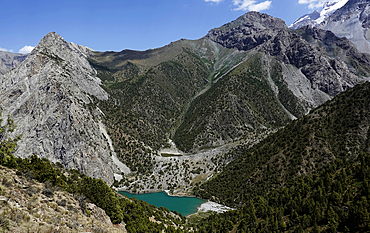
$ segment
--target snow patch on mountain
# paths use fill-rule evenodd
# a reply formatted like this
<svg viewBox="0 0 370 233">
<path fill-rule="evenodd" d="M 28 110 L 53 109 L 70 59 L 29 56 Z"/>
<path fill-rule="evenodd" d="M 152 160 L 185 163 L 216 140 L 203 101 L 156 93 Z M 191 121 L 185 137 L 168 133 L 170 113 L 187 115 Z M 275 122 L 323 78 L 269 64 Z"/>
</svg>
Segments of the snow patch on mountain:
<svg viewBox="0 0 370 233">
<path fill-rule="evenodd" d="M 337 10 L 344 6 L 348 1 L 349 0 L 338 0 L 340 1 L 328 2 L 324 3 L 324 5 L 322 10 L 320 13 L 320 17 L 314 21 L 318 22 L 316 23 L 319 24 L 323 22 L 323 21 Z"/>
</svg>

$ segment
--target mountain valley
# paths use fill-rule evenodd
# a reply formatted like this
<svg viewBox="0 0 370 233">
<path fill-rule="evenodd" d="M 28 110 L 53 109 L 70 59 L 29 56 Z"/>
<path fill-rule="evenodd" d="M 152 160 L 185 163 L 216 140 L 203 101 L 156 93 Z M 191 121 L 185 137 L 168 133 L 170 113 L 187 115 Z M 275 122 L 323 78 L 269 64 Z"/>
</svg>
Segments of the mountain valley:
<svg viewBox="0 0 370 233">
<path fill-rule="evenodd" d="M 33 229 L 56 229 L 55 222 L 63 222 L 64 213 L 71 211 L 76 215 L 72 223 L 57 226 L 66 232 L 92 230 L 94 220 L 102 222 L 95 232 L 232 232 L 281 231 L 333 232 L 337 231 L 366 232 L 369 228 L 368 213 L 359 206 L 368 206 L 369 188 L 367 174 L 370 149 L 369 140 L 370 54 L 358 44 L 327 30 L 338 21 L 338 13 L 334 12 L 316 28 L 305 26 L 295 29 L 289 28 L 283 20 L 259 12 L 248 12 L 232 22 L 211 30 L 204 37 L 197 40 L 182 39 L 160 48 L 143 51 L 99 52 L 77 44 L 67 42 L 55 32 L 48 33 L 27 57 L 0 52 L 0 102 L 3 119 L 0 132 L 0 171 L 3 175 L 0 188 L 0 200 L 7 204 L 0 208 L 0 229 L 22 229 L 28 225 Z M 172 195 L 193 195 L 237 209 L 221 214 L 199 213 L 187 218 L 177 213 L 157 208 L 136 200 L 132 201 L 118 194 L 117 190 L 139 193 L 165 191 Z M 50 220 L 38 212 L 26 213 L 31 210 L 20 199 L 33 200 L 37 197 L 37 203 L 54 218 Z M 304 184 L 322 192 L 309 208 L 302 198 L 310 202 L 313 195 Z M 6 218 L 6 213 L 15 211 L 17 207 L 22 218 Z M 313 206 L 323 206 L 317 219 L 313 217 Z M 355 1 L 351 0 L 339 10 L 352 12 L 348 5 Z M 295 186 L 300 191 L 299 200 L 293 199 Z M 13 200 L 11 194 L 20 189 L 20 198 Z M 59 203 L 59 199 L 68 200 L 69 209 Z M 271 197 L 276 194 L 286 197 L 285 201 Z M 354 221 L 344 209 L 361 219 Z M 340 175 L 342 189 L 336 186 Z M 328 185 L 326 191 L 320 181 Z M 342 177 L 343 169 L 348 175 Z"/>
<path fill-rule="evenodd" d="M 120 103 L 113 108 L 113 103 L 106 107 L 106 103 L 99 102 L 98 107 L 108 116 L 105 120 L 118 157 L 134 171 L 136 169 L 145 176 L 141 182 L 131 178 L 136 186 L 126 184 L 125 187 L 135 187 L 136 191 L 159 187 L 143 180 L 153 180 L 152 176 L 158 176 L 157 171 L 170 168 L 157 160 L 175 161 L 171 167 L 180 167 L 184 160 L 175 156 L 169 159 L 154 156 L 148 152 L 152 149 L 159 150 L 165 148 L 169 140 L 174 141 L 176 153 L 189 155 L 186 160 L 192 161 L 192 154 L 224 145 L 247 141 L 249 146 L 255 144 L 267 134 L 262 132 L 272 132 L 299 117 L 345 90 L 368 79 L 370 55 L 359 53 L 349 40 L 337 37 L 332 33 L 318 29 L 306 28 L 290 31 L 283 21 L 260 13 L 250 12 L 235 21 L 210 31 L 207 36 L 196 41 L 181 40 L 159 49 L 142 52 L 129 51 L 100 53 L 94 51 L 89 59 L 98 72 L 98 76 L 106 83 L 106 91 Z M 179 177 L 170 176 L 161 178 L 168 181 L 160 187 L 176 191 Z M 216 167 L 213 162 L 206 158 L 205 165 L 200 168 L 204 180 L 211 176 L 213 172 L 205 167 Z M 126 120 L 134 116 L 143 120 L 137 123 L 131 128 L 132 120 Z M 194 183 L 189 175 L 185 175 L 188 185 Z M 140 142 L 134 140 L 133 134 L 139 135 Z M 118 111 L 127 119 L 116 116 Z M 246 42 L 249 47 L 243 47 Z M 194 163 L 200 162 L 195 158 Z M 240 37 L 234 35 L 245 35 Z"/>
</svg>

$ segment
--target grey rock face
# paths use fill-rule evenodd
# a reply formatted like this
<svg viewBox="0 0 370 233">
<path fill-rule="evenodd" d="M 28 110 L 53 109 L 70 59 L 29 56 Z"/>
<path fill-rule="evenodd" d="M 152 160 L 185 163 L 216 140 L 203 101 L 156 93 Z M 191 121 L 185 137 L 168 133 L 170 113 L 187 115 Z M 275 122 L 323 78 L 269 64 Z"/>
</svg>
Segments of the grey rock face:
<svg viewBox="0 0 370 233">
<path fill-rule="evenodd" d="M 7 71 L 8 73 L 8 68 L 5 64 L 1 58 L 0 60 L 0 76 L 6 73 Z"/>
<path fill-rule="evenodd" d="M 94 50 L 88 47 L 82 45 L 76 44 L 72 42 L 71 41 L 70 46 L 71 46 L 75 49 L 79 50 L 79 51 L 87 57 L 91 55 L 92 53 L 93 55 Z"/>
<path fill-rule="evenodd" d="M 337 38 L 333 33 L 316 29 L 307 26 L 301 30 L 304 30 L 304 35 L 308 35 L 313 38 L 312 44 L 303 39 L 299 36 L 285 31 L 278 34 L 275 38 L 264 45 L 258 50 L 267 52 L 287 64 L 291 64 L 300 69 L 307 79 L 309 79 L 312 87 L 321 91 L 331 96 L 334 96 L 358 83 L 360 83 L 362 79 L 350 71 L 348 67 L 340 57 L 333 58 L 328 55 L 326 49 L 316 46 L 315 44 L 318 40 L 327 46 L 333 46 L 344 50 L 351 48 L 353 52 L 355 49 L 352 44 L 348 40 Z M 364 64 L 370 64 L 369 56 L 364 60 Z"/>
<path fill-rule="evenodd" d="M 13 135 L 23 134 L 22 138 L 14 155 L 27 158 L 33 154 L 47 158 L 53 162 L 59 162 L 68 168 L 75 168 L 92 177 L 103 178 L 108 184 L 112 184 L 114 172 L 121 172 L 113 161 L 107 138 L 103 135 L 99 125 L 100 118 L 103 114 L 97 108 L 91 105 L 92 96 L 102 100 L 108 99 L 108 95 L 100 86 L 101 80 L 94 75 L 96 71 L 92 69 L 84 54 L 74 46 L 66 42 L 62 37 L 55 33 L 48 33 L 40 42 L 24 62 L 8 73 L 0 77 L 0 105 L 3 106 L 5 117 L 8 113 L 14 120 L 17 127 Z"/>
</svg>

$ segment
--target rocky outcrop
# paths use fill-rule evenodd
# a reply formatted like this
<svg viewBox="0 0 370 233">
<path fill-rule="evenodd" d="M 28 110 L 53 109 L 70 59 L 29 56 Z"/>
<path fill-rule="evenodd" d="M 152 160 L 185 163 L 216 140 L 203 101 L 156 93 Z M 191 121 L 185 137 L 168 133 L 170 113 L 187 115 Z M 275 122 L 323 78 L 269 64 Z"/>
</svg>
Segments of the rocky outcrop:
<svg viewBox="0 0 370 233">
<path fill-rule="evenodd" d="M 306 26 L 302 35 L 306 37 L 312 37 L 313 39 L 310 43 L 298 35 L 284 31 L 280 32 L 275 38 L 264 45 L 258 50 L 264 51 L 277 58 L 286 64 L 291 64 L 298 68 L 310 82 L 311 86 L 327 94 L 332 97 L 359 83 L 363 82 L 363 78 L 358 76 L 357 72 L 351 72 L 350 67 L 344 62 L 346 58 L 352 56 L 351 51 L 357 55 L 362 57 L 349 40 L 343 40 L 337 37 L 332 33 L 316 29 Z M 344 54 L 343 59 L 339 56 L 334 58 L 329 56 L 325 48 L 330 46 L 342 50 Z M 366 66 L 370 64 L 369 56 L 364 55 L 363 65 Z M 316 45 L 320 42 L 325 46 L 320 47 Z M 315 107 L 323 103 L 318 101 Z"/>
<path fill-rule="evenodd" d="M 0 76 L 4 74 L 8 71 L 8 68 L 5 64 L 1 58 L 0 61 Z"/>
<path fill-rule="evenodd" d="M 70 42 L 70 46 L 77 50 L 83 54 L 87 57 L 93 54 L 94 50 L 86 46 L 80 45 L 73 42 Z"/>
<path fill-rule="evenodd" d="M 211 40 L 220 44 L 228 48 L 236 48 L 240 50 L 249 50 L 255 47 L 264 43 L 272 38 L 277 35 L 280 30 L 287 28 L 286 24 L 283 20 L 264 14 L 256 12 L 250 12 L 238 18 L 238 19 L 219 28 L 213 29 L 208 33 L 206 37 L 210 38 Z"/>
<path fill-rule="evenodd" d="M 48 33 L 26 59 L 12 71 L 1 77 L 0 82 L 0 104 L 4 110 L 5 116 L 9 114 L 17 125 L 17 129 L 13 132 L 13 136 L 22 134 L 22 138 L 14 155 L 21 157 L 28 157 L 34 154 L 48 159 L 53 162 L 59 162 L 68 168 L 74 168 L 92 177 L 102 178 L 110 185 L 113 181 L 114 172 L 122 173 L 113 161 L 112 155 L 113 151 L 110 148 L 106 136 L 102 134 L 99 124 L 102 113 L 99 109 L 92 105 L 92 97 L 107 101 L 108 95 L 101 87 L 100 79 L 96 77 L 96 71 L 91 67 L 84 54 L 77 47 L 66 42 L 62 37 L 55 33 Z"/>
</svg>

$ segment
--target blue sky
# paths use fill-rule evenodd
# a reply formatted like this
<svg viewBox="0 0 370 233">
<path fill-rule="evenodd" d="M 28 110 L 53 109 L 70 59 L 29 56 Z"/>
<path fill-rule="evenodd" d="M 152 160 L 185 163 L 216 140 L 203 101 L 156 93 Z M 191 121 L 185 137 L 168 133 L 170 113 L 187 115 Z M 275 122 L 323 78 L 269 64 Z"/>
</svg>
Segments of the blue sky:
<svg viewBox="0 0 370 233">
<path fill-rule="evenodd" d="M 119 0 L 106 0 L 102 1 L 96 0 L 68 0 L 60 1 L 50 0 L 46 1 L 42 0 L 12 0 L 1 2 L 0 24 L 0 50 L 16 52 L 26 52 L 36 46 L 42 37 L 49 32 L 54 31 L 61 35 L 66 41 L 84 45 L 98 51 L 119 51 L 126 49 L 143 50 L 160 47 L 182 38 L 189 39 L 197 39 L 203 37 L 211 29 L 220 26 L 233 20 L 252 9 L 283 19 L 289 25 L 296 19 L 304 14 L 311 12 L 323 0 L 180 0 L 137 0 L 133 1 Z"/>
</svg>

